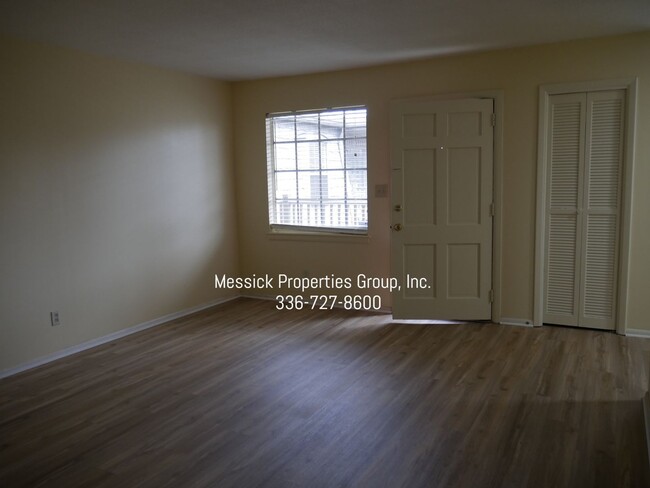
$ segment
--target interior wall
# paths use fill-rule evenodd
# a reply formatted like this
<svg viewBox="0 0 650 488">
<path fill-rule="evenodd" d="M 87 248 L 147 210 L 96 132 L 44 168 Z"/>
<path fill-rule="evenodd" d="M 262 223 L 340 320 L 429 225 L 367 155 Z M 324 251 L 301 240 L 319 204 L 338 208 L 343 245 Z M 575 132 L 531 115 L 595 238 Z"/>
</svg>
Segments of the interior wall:
<svg viewBox="0 0 650 488">
<path fill-rule="evenodd" d="M 238 263 L 232 158 L 231 89 L 227 83 L 11 39 L 0 39 L 0 277 L 0 371 L 81 343 L 182 310 L 208 303 L 233 293 L 214 289 L 214 273 L 237 274 Z M 49 311 L 59 311 L 62 325 L 51 327 Z"/>
<path fill-rule="evenodd" d="M 359 273 L 389 277 L 390 219 L 389 199 L 373 197 L 373 185 L 390 182 L 388 101 L 400 98 L 491 90 L 504 90 L 503 179 L 502 232 L 502 257 L 501 317 L 528 320 L 533 319 L 534 255 L 536 187 L 538 95 L 539 84 L 639 77 L 636 165 L 633 193 L 631 264 L 628 313 L 628 328 L 650 330 L 649 316 L 650 236 L 650 193 L 646 188 L 650 178 L 650 126 L 650 32 L 638 34 L 445 57 L 424 61 L 345 71 L 237 83 L 234 87 L 235 125 L 235 151 L 242 274 L 281 273 L 318 276 L 334 273 L 340 276 L 355 276 Z M 271 238 L 268 233 L 265 139 L 265 113 L 272 112 L 352 105 L 363 104 L 368 106 L 369 239 L 355 242 L 349 240 L 284 240 Z M 384 303 L 389 303 L 389 295 L 384 293 Z"/>
</svg>

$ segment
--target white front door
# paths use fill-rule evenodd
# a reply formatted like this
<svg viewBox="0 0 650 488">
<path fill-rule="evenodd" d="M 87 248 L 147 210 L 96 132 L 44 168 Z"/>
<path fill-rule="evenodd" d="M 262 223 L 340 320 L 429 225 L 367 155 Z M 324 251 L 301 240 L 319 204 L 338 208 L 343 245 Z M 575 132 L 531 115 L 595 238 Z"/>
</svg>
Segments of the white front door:
<svg viewBox="0 0 650 488">
<path fill-rule="evenodd" d="M 401 289 L 393 293 L 393 317 L 409 319 L 447 319 L 478 320 L 491 318 L 492 246 L 493 122 L 493 99 L 464 99 L 440 101 L 431 100 L 395 101 L 391 107 L 392 221 L 391 259 L 393 275 L 401 280 Z"/>
</svg>

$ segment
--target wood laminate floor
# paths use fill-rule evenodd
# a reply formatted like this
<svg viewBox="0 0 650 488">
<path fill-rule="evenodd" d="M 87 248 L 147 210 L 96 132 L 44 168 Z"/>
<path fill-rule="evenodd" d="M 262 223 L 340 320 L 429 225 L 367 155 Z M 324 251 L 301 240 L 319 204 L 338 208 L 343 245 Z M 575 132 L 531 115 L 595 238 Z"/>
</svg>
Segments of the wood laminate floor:
<svg viewBox="0 0 650 488">
<path fill-rule="evenodd" d="M 8 487 L 325 487 L 474 487 L 649 487 L 641 399 L 646 388 L 649 341 L 600 332 L 554 327 L 535 329 L 484 324 L 410 325 L 392 323 L 389 316 L 335 311 L 275 312 L 274 302 L 240 299 L 0 381 L 0 487 Z"/>
</svg>

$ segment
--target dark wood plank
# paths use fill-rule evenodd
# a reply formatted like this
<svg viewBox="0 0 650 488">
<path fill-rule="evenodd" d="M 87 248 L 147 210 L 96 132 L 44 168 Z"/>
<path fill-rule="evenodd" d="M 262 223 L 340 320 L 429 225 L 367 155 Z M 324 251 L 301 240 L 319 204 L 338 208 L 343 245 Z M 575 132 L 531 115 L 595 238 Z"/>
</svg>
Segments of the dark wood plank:
<svg viewBox="0 0 650 488">
<path fill-rule="evenodd" d="M 0 381 L 0 486 L 111 487 L 115 486 L 326 487 L 650 487 L 641 400 L 646 388 L 650 342 L 603 332 L 554 327 L 533 329 L 484 324 L 425 325 L 396 324 L 386 315 L 332 311 L 277 312 L 273 302 L 240 299 Z"/>
</svg>

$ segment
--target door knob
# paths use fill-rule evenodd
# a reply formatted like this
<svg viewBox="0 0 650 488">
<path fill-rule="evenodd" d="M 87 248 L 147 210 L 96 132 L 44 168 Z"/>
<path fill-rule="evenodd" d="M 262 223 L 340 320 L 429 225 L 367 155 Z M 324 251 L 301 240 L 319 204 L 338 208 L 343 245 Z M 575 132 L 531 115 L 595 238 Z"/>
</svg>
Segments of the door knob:
<svg viewBox="0 0 650 488">
<path fill-rule="evenodd" d="M 392 229 L 395 231 L 401 231 L 402 229 L 402 224 L 398 223 L 392 226 Z"/>
</svg>

